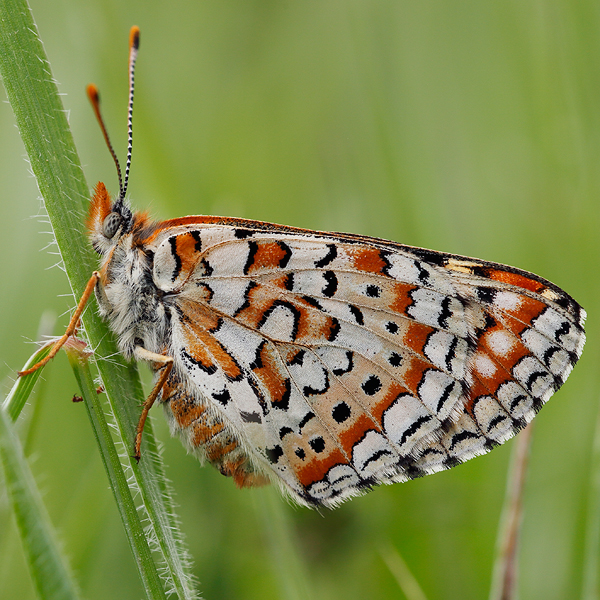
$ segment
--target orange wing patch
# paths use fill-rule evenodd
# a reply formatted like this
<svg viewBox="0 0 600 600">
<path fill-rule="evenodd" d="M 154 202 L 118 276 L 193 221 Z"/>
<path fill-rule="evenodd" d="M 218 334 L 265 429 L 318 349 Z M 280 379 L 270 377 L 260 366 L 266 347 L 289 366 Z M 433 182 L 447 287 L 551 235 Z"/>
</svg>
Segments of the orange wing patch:
<svg viewBox="0 0 600 600">
<path fill-rule="evenodd" d="M 485 273 L 486 277 L 492 280 L 516 286 L 530 291 L 536 293 L 541 293 L 546 289 L 545 285 L 534 279 L 528 277 L 522 273 L 514 273 L 514 272 L 497 269 L 490 267 L 485 267 Z"/>
<path fill-rule="evenodd" d="M 514 331 L 508 330 L 500 324 L 496 324 L 495 326 L 487 328 L 480 338 L 477 349 L 481 349 L 501 365 L 509 372 L 516 363 L 525 356 L 531 353 L 528 349 L 518 338 L 513 335 Z"/>
<path fill-rule="evenodd" d="M 291 256 L 292 252 L 287 244 L 277 241 L 248 241 L 249 252 L 243 274 L 250 275 L 263 270 L 283 269 L 287 264 Z"/>
<path fill-rule="evenodd" d="M 299 467 L 296 474 L 300 483 L 305 487 L 322 480 L 331 468 L 339 464 L 347 464 L 349 462 L 338 448 L 334 448 L 329 452 L 317 454 L 311 449 L 307 449 L 307 463 L 303 466 Z"/>
<path fill-rule="evenodd" d="M 405 315 L 407 308 L 414 302 L 410 294 L 410 293 L 418 288 L 413 285 L 395 282 L 394 281 L 390 296 L 391 296 L 388 302 L 388 305 L 391 310 L 399 314 Z"/>
<path fill-rule="evenodd" d="M 338 433 L 340 443 L 346 455 L 351 456 L 354 445 L 362 439 L 369 430 L 373 430 L 381 432 L 382 428 L 376 424 L 374 422 L 367 414 L 363 413 L 349 426 L 341 429 Z"/>
<path fill-rule="evenodd" d="M 353 267 L 360 271 L 376 274 L 385 274 L 386 269 L 391 265 L 385 260 L 381 250 L 374 248 L 362 246 L 355 247 L 346 247 L 345 252 L 352 262 Z"/>
<path fill-rule="evenodd" d="M 427 342 L 428 338 L 435 330 L 433 327 L 412 321 L 407 324 L 403 339 L 403 344 L 418 354 L 423 354 L 423 350 Z"/>
<path fill-rule="evenodd" d="M 520 322 L 520 328 L 517 333 L 518 326 L 513 325 L 516 334 L 521 333 L 524 328 L 531 325 L 533 320 L 538 317 L 546 308 L 545 304 L 535 299 L 524 296 L 519 296 L 519 302 L 518 306 L 499 307 L 504 311 L 513 317 L 512 321 Z"/>
<path fill-rule="evenodd" d="M 197 232 L 188 232 L 177 235 L 175 238 L 176 247 L 174 251 L 180 262 L 180 267 L 178 277 L 182 277 L 187 278 L 193 272 L 200 258 L 201 247 L 200 243 L 200 239 Z"/>
<path fill-rule="evenodd" d="M 243 376 L 243 372 L 235 359 L 214 336 L 211 332 L 219 326 L 220 318 L 208 309 L 204 309 L 200 304 L 188 302 L 182 302 L 182 308 L 186 306 L 191 310 L 182 312 L 182 331 L 185 341 L 186 353 L 197 365 L 207 372 L 213 372 L 218 366 L 231 381 L 240 380 Z"/>
<path fill-rule="evenodd" d="M 383 423 L 383 414 L 394 402 L 400 394 L 406 393 L 409 391 L 397 381 L 392 381 L 390 385 L 389 385 L 385 394 L 381 400 L 375 402 L 369 406 L 369 411 L 375 421 L 379 423 Z"/>
<path fill-rule="evenodd" d="M 285 409 L 289 400 L 291 389 L 291 383 L 289 377 L 281 370 L 281 363 L 276 351 L 275 352 L 265 340 L 258 349 L 255 363 L 251 367 L 253 372 L 258 378 L 265 389 L 272 404 L 280 408 Z"/>
</svg>

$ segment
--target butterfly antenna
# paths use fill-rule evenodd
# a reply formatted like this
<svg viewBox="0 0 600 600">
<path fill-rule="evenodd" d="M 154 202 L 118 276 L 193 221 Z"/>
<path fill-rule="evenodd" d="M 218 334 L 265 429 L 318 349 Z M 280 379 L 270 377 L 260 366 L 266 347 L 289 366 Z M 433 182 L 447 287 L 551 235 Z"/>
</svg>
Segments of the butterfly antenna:
<svg viewBox="0 0 600 600">
<path fill-rule="evenodd" d="M 134 93 L 134 84 L 135 66 L 139 47 L 140 31 L 139 27 L 133 26 L 130 31 L 129 46 L 129 91 L 128 114 L 128 146 L 124 184 L 121 189 L 120 197 L 123 201 L 127 188 L 131 163 L 133 136 L 132 121 Z"/>
<path fill-rule="evenodd" d="M 89 84 L 86 89 L 87 94 L 99 124 L 108 148 L 116 166 L 119 183 L 120 197 L 123 189 L 122 180 L 121 168 L 117 157 L 112 145 L 100 111 L 100 102 L 98 90 L 94 84 Z"/>
<path fill-rule="evenodd" d="M 119 184 L 119 196 L 116 203 L 123 203 L 127 189 L 131 162 L 133 137 L 132 124 L 134 89 L 134 78 L 135 66 L 139 45 L 140 30 L 136 25 L 130 29 L 129 48 L 129 89 L 128 112 L 128 148 L 124 181 L 123 179 L 120 164 L 109 137 L 100 109 L 100 103 L 99 94 L 96 86 L 92 84 L 88 85 L 86 90 L 102 132 L 106 143 L 116 166 Z"/>
</svg>

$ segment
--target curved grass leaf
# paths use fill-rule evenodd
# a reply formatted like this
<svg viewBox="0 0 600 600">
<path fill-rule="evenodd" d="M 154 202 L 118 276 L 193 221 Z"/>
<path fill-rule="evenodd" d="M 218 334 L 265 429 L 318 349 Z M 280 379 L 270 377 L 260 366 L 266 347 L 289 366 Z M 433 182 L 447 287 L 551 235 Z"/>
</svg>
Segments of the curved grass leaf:
<svg viewBox="0 0 600 600">
<path fill-rule="evenodd" d="M 42 370 L 40 369 L 27 377 L 22 378 L 18 377 L 6 398 L 2 404 L 2 409 L 4 409 L 12 422 L 15 422 L 23 409 L 35 385 L 41 374 Z M 52 342 L 45 344 L 34 353 L 25 364 L 22 370 L 26 370 L 42 360 L 48 355 L 51 349 Z"/>
<path fill-rule="evenodd" d="M 0 457 L 4 472 L 4 478 L 13 509 L 30 573 L 39 597 L 45 600 L 76 600 L 80 598 L 78 587 L 73 578 L 66 561 L 60 550 L 53 528 L 32 474 L 26 461 L 20 441 L 14 430 L 13 421 L 3 406 L 0 410 Z"/>
</svg>

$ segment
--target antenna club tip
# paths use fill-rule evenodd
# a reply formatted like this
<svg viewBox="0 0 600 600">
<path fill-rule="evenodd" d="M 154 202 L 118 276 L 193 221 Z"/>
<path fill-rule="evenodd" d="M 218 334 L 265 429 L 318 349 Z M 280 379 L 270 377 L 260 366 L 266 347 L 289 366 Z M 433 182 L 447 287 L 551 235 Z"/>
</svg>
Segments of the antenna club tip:
<svg viewBox="0 0 600 600">
<path fill-rule="evenodd" d="M 93 84 L 89 84 L 86 88 L 86 92 L 89 99 L 93 102 L 97 102 L 99 95 L 97 87 Z"/>
<path fill-rule="evenodd" d="M 134 48 L 137 50 L 139 47 L 140 35 L 140 31 L 139 27 L 135 26 L 134 26 L 130 29 L 129 44 L 130 48 Z"/>
</svg>

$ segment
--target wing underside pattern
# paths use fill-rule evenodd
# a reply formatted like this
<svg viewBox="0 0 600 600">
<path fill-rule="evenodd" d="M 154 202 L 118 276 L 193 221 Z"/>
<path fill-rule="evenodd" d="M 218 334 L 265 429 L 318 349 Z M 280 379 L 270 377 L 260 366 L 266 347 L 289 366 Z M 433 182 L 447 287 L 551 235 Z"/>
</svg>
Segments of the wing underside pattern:
<svg viewBox="0 0 600 600">
<path fill-rule="evenodd" d="M 178 375 L 200 402 L 209 405 L 215 420 L 222 419 L 253 466 L 246 471 L 275 475 L 294 498 L 301 503 L 332 506 L 379 483 L 401 481 L 449 468 L 506 441 L 527 424 L 565 379 L 582 352 L 584 312 L 568 295 L 544 279 L 506 266 L 400 246 L 380 240 L 321 234 L 214 226 L 203 230 L 185 229 L 160 241 L 154 257 L 154 280 L 173 313 L 171 351 Z"/>
</svg>

